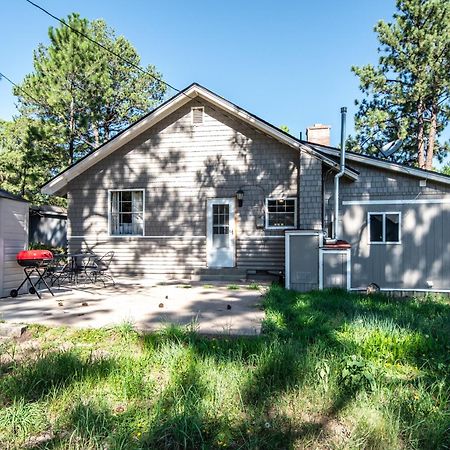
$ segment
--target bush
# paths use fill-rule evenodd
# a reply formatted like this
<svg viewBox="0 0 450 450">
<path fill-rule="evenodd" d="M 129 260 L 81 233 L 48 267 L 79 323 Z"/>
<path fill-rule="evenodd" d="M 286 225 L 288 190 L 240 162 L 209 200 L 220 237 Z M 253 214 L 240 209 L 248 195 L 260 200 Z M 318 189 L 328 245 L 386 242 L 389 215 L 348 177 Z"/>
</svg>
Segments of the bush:
<svg viewBox="0 0 450 450">
<path fill-rule="evenodd" d="M 50 245 L 39 242 L 32 242 L 30 243 L 29 244 L 29 250 L 48 250 L 52 252 L 54 254 L 62 254 L 66 253 L 66 248 L 62 247 L 54 247 Z"/>
</svg>

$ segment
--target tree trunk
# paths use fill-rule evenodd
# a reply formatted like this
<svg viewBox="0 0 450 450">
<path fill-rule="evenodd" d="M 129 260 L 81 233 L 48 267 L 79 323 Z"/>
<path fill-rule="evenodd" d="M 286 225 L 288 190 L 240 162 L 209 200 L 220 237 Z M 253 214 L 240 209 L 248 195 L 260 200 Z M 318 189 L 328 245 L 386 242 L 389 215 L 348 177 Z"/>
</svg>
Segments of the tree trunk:
<svg viewBox="0 0 450 450">
<path fill-rule="evenodd" d="M 69 164 L 73 164 L 74 160 L 74 130 L 75 126 L 74 111 L 74 99 L 72 95 L 70 106 L 69 127 Z"/>
<path fill-rule="evenodd" d="M 97 125 L 93 125 L 93 132 L 95 144 L 95 148 L 98 148 L 100 144 L 99 139 L 99 132 L 98 127 Z"/>
<path fill-rule="evenodd" d="M 26 168 L 24 168 L 22 173 L 21 182 L 21 187 L 20 189 L 22 198 L 23 197 L 25 197 L 25 194 L 27 182 L 28 181 L 27 172 Z"/>
<path fill-rule="evenodd" d="M 426 170 L 432 170 L 433 162 L 434 150 L 436 138 L 437 124 L 437 108 L 433 107 L 431 111 L 430 130 L 429 128 L 428 139 L 427 151 L 426 158 Z"/>
<path fill-rule="evenodd" d="M 418 107 L 418 112 L 417 110 L 418 118 L 418 132 L 417 136 L 418 154 L 418 162 L 419 168 L 425 168 L 425 164 L 424 143 L 424 116 L 423 118 L 424 110 L 423 103 L 424 102 L 420 101 Z"/>
</svg>

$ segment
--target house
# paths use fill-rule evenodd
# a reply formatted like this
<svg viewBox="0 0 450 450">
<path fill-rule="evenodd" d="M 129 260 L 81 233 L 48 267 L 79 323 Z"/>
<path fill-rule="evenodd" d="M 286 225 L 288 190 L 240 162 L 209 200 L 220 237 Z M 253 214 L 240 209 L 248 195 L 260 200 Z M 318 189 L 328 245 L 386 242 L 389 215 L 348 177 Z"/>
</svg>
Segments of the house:
<svg viewBox="0 0 450 450">
<path fill-rule="evenodd" d="M 21 197 L 0 189 L 0 297 L 4 297 L 8 296 L 11 289 L 17 288 L 24 278 L 24 273 L 22 269 L 16 262 L 16 255 L 19 251 L 28 249 L 28 217 L 29 203 Z M 24 288 L 26 292 L 26 285 Z"/>
<path fill-rule="evenodd" d="M 258 272 L 273 273 L 285 269 L 285 236 L 296 231 L 320 235 L 317 246 L 324 249 L 333 229 L 333 179 L 339 168 L 339 149 L 329 147 L 329 128 L 319 125 L 308 129 L 308 142 L 297 139 L 198 84 L 193 84 L 48 182 L 42 189 L 44 194 L 68 195 L 68 237 L 70 251 L 90 249 L 100 254 L 111 250 L 115 252 L 113 271 L 118 275 L 212 276 L 223 275 L 240 277 Z M 347 264 L 351 278 L 350 289 L 365 289 L 370 282 L 390 289 L 439 290 L 450 289 L 450 177 L 349 152 L 340 186 L 339 218 L 342 234 L 339 238 L 349 243 Z M 307 261 L 307 246 L 294 254 L 300 261 Z M 312 288 L 319 286 L 314 280 L 308 286 Z M 298 269 L 297 274 L 300 278 L 306 274 Z"/>
</svg>

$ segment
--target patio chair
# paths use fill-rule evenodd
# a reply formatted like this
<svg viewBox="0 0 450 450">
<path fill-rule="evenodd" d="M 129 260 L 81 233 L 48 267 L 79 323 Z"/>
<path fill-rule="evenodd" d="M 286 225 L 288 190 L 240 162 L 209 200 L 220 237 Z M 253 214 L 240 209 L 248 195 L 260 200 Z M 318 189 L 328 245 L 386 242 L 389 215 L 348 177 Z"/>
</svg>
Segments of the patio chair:
<svg viewBox="0 0 450 450">
<path fill-rule="evenodd" d="M 68 261 L 66 255 L 62 254 L 63 255 L 56 255 L 53 260 L 50 264 L 47 270 L 46 276 L 49 280 L 52 287 L 56 284 L 58 284 L 59 288 L 64 281 L 70 280 L 70 274 Z"/>
<path fill-rule="evenodd" d="M 115 286 L 115 281 L 110 270 L 110 265 L 114 256 L 114 252 L 111 251 L 98 258 L 94 259 L 92 268 L 90 270 L 90 274 L 94 279 L 96 283 L 100 279 L 106 287 L 106 280 L 110 280 Z"/>
</svg>

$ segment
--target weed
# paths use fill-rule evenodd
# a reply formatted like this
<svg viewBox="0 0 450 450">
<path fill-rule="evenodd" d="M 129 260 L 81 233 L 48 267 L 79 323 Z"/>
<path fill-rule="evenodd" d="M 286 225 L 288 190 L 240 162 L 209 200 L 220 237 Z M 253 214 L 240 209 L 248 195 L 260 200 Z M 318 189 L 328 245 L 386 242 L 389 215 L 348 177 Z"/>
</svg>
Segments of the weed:
<svg viewBox="0 0 450 450">
<path fill-rule="evenodd" d="M 239 290 L 240 288 L 240 286 L 235 284 L 231 284 L 227 286 L 227 289 L 230 290 Z"/>
</svg>

